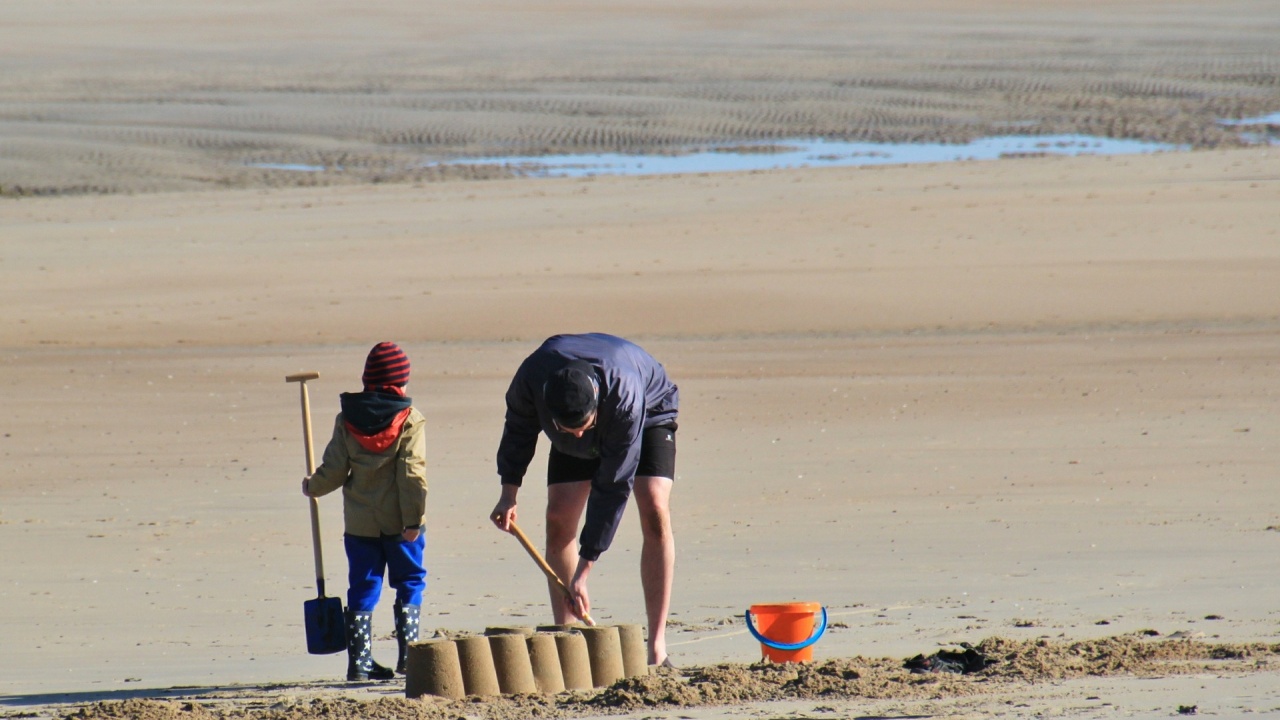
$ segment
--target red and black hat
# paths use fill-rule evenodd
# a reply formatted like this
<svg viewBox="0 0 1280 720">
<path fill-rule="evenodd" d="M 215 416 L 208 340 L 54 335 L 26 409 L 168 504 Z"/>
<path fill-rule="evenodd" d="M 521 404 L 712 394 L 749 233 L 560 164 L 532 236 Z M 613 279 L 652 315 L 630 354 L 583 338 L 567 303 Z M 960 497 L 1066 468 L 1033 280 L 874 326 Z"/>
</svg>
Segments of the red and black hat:
<svg viewBox="0 0 1280 720">
<path fill-rule="evenodd" d="M 394 342 L 381 342 L 373 347 L 367 358 L 362 380 L 365 387 L 404 386 L 408 383 L 410 374 L 410 361 L 402 349 Z"/>
</svg>

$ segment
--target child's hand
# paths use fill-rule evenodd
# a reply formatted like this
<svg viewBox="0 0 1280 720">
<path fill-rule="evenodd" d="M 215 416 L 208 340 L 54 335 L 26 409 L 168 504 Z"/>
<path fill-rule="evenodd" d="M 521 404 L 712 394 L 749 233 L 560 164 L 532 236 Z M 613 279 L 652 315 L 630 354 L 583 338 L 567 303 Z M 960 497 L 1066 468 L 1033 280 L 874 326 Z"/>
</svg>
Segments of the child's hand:
<svg viewBox="0 0 1280 720">
<path fill-rule="evenodd" d="M 312 497 L 311 492 L 310 494 L 308 485 L 309 481 L 309 477 L 304 477 L 302 481 L 302 491 L 303 495 L 308 497 Z"/>
</svg>

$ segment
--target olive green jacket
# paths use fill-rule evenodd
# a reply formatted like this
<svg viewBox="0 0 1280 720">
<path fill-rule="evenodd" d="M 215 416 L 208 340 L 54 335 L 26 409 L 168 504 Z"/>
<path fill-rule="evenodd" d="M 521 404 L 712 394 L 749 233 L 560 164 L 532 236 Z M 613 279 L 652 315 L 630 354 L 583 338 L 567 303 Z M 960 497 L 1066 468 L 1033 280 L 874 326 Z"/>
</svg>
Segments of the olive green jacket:
<svg viewBox="0 0 1280 720">
<path fill-rule="evenodd" d="M 308 493 L 318 497 L 343 487 L 345 532 L 350 535 L 374 538 L 384 535 L 400 535 L 405 528 L 424 526 L 427 489 L 425 450 L 425 417 L 413 407 L 403 425 L 399 439 L 380 454 L 362 447 L 348 430 L 342 414 L 337 415 L 332 438 L 325 450 L 321 464 L 308 480 Z"/>
</svg>

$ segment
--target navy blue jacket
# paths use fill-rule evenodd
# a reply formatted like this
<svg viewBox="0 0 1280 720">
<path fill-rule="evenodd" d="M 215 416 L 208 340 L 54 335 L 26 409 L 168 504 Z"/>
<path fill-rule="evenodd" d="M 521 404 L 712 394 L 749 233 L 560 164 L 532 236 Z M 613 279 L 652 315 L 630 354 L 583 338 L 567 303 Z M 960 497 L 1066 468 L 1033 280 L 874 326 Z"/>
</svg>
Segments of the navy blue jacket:
<svg viewBox="0 0 1280 720">
<path fill-rule="evenodd" d="M 534 455 L 539 432 L 545 434 L 557 450 L 573 457 L 601 459 L 599 469 L 593 480 L 580 542 L 580 557 L 595 561 L 611 544 L 630 495 L 638 465 L 643 429 L 675 422 L 678 409 L 678 389 L 667 377 L 664 367 L 640 347 L 624 339 L 601 333 L 561 335 L 550 337 L 522 363 L 513 378 L 506 395 L 507 410 L 503 434 L 497 455 L 497 469 L 502 483 L 519 486 Z M 580 438 L 556 430 L 541 391 L 549 376 L 575 359 L 584 361 L 594 367 L 601 390 L 595 427 Z"/>
</svg>

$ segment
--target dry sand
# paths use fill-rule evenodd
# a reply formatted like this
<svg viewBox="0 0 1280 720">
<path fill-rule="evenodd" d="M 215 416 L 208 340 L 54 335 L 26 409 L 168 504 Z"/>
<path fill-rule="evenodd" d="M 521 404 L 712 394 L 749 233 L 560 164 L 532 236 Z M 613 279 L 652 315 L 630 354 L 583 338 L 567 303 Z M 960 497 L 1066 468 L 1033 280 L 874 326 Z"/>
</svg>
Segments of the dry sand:
<svg viewBox="0 0 1280 720">
<path fill-rule="evenodd" d="M 376 10 L 277 3 L 34 3 L 6 3 L 0 98 L 0 183 L 12 197 L 0 203 L 0 376 L 7 413 L 0 439 L 0 717 L 593 717 L 1169 717 L 1181 708 L 1223 716 L 1280 713 L 1277 675 L 1280 405 L 1280 148 L 1248 147 L 1213 119 L 1280 110 L 1280 9 L 1270 2 L 872 3 L 591 3 L 384 4 Z M 670 650 L 685 672 L 581 696 L 454 704 L 402 701 L 402 683 L 346 686 L 343 657 L 305 654 L 301 604 L 314 594 L 297 389 L 284 375 L 310 369 L 314 421 L 325 429 L 375 341 L 400 341 L 415 362 L 410 390 L 431 425 L 426 627 L 457 631 L 548 620 L 542 579 L 519 545 L 484 520 L 499 490 L 493 466 L 505 386 L 518 361 L 547 334 L 598 330 L 631 336 L 663 360 L 682 389 L 681 451 L 674 505 L 679 561 Z M 577 180 L 492 179 L 392 172 L 410 158 L 484 152 L 501 142 L 532 150 L 662 148 L 668 143 L 798 136 L 961 138 L 1013 121 L 1039 120 L 1046 131 L 1084 131 L 1194 143 L 1205 150 L 1136 157 L 1039 158 L 917 166 Z M 762 668 L 740 615 L 751 602 L 822 601 L 834 622 L 811 669 Z M 632 515 L 593 576 L 594 615 L 603 622 L 640 622 L 637 525 Z M 1005 662 L 980 676 L 907 675 L 903 659 L 986 639 Z M 340 502 L 322 501 L 329 589 L 344 590 Z M 381 171 L 303 174 L 242 172 L 245 162 L 329 162 Z M 537 481 L 521 495 L 525 529 L 541 532 Z M 391 658 L 390 609 L 379 608 L 377 656 Z"/>
</svg>

